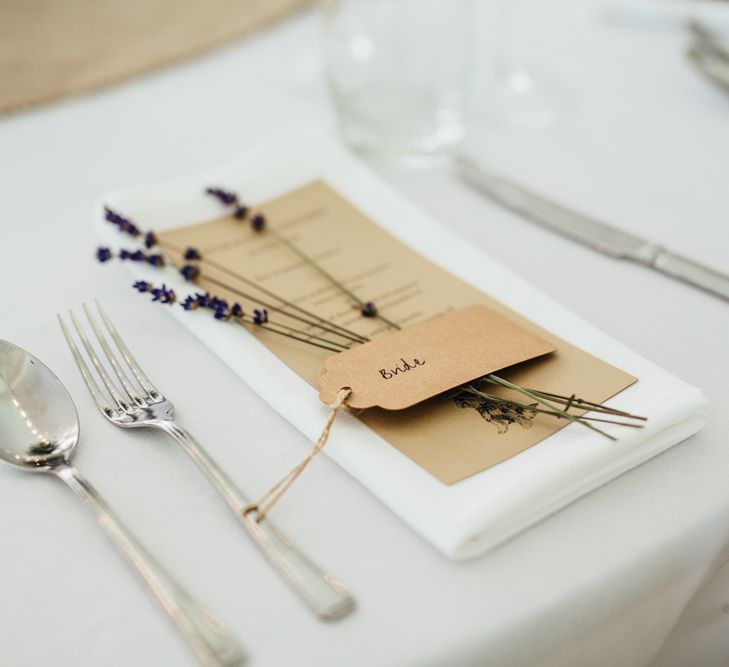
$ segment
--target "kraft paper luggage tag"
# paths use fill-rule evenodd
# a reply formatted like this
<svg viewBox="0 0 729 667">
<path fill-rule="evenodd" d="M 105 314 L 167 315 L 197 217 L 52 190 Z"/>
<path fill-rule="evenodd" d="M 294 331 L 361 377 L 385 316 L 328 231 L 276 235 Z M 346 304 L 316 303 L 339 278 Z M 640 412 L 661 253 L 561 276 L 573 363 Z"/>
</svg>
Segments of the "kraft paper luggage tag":
<svg viewBox="0 0 729 667">
<path fill-rule="evenodd" d="M 331 356 L 325 360 L 320 377 L 320 399 L 330 405 L 341 389 L 347 387 L 352 390 L 346 404 L 352 408 L 360 409 L 378 406 L 388 410 L 402 410 L 477 378 L 555 351 L 555 346 L 483 305 L 474 305 L 377 338 L 369 342 Z"/>
</svg>

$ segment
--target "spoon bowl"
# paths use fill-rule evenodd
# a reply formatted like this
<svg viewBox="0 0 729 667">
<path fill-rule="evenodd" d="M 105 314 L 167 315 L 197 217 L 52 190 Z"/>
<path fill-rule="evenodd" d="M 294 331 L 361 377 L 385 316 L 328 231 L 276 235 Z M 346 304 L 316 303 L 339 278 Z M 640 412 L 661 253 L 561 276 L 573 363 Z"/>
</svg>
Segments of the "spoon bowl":
<svg viewBox="0 0 729 667">
<path fill-rule="evenodd" d="M 46 471 L 68 462 L 79 438 L 79 419 L 73 400 L 65 387 L 56 375 L 36 357 L 14 344 L 0 339 L 0 459 L 15 465 L 39 471 Z"/>
</svg>

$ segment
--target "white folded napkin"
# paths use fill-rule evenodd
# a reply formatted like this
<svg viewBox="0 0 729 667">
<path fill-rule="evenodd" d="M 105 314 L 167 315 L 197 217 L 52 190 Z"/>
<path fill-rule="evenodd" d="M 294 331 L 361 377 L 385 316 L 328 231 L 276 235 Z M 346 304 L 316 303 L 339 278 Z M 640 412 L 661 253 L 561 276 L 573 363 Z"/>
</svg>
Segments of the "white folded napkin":
<svg viewBox="0 0 729 667">
<path fill-rule="evenodd" d="M 606 0 L 600 6 L 600 12 L 603 17 L 609 20 L 648 28 L 684 30 L 690 21 L 698 21 L 720 32 L 729 32 L 729 3 L 724 0 Z"/>
<path fill-rule="evenodd" d="M 240 160 L 183 181 L 145 189 L 110 194 L 103 201 L 138 223 L 144 229 L 160 230 L 219 217 L 219 204 L 201 195 L 205 186 L 220 185 L 243 192 L 247 201 L 264 201 L 315 179 L 323 179 L 388 231 L 443 268 L 468 281 L 547 330 L 640 378 L 608 404 L 650 418 L 644 430 L 623 429 L 616 444 L 577 425 L 570 425 L 530 449 L 494 467 L 452 485 L 444 485 L 347 413 L 339 416 L 324 452 L 447 557 L 462 559 L 477 556 L 608 481 L 693 434 L 702 427 L 706 400 L 700 392 L 592 327 L 430 218 L 397 195 L 337 144 L 300 128 L 247 152 Z M 318 438 L 329 410 L 318 400 L 317 391 L 287 367 L 254 338 L 240 329 L 213 320 L 206 312 L 186 312 L 176 306 L 168 311 L 231 367 L 250 386 L 312 441 Z M 160 282 L 158 270 L 128 262 L 136 278 Z M 189 293 L 189 287 L 170 270 L 165 280 L 181 294 Z M 119 235 L 106 223 L 100 223 L 105 239 L 113 246 L 121 245 Z"/>
</svg>

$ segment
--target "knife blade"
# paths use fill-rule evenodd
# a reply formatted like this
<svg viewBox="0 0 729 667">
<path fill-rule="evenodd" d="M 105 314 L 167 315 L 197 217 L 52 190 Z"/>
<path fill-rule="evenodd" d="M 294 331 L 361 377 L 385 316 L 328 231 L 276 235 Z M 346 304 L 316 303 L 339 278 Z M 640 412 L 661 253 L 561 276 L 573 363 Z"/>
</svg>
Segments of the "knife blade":
<svg viewBox="0 0 729 667">
<path fill-rule="evenodd" d="M 456 157 L 456 165 L 461 176 L 498 203 L 562 235 L 612 257 L 637 262 L 723 298 L 729 300 L 729 276 L 673 253 L 659 245 L 613 227 L 548 199 L 488 170 L 466 155 Z"/>
</svg>

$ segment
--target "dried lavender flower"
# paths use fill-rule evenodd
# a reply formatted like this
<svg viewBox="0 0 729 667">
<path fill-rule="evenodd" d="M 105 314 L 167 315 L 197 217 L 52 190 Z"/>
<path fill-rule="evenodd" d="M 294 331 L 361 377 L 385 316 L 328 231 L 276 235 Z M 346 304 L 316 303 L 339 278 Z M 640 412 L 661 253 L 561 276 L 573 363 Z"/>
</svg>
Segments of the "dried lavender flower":
<svg viewBox="0 0 729 667">
<path fill-rule="evenodd" d="M 251 226 L 254 231 L 260 231 L 264 228 L 266 220 L 264 215 L 260 213 L 256 213 L 251 219 Z"/>
<path fill-rule="evenodd" d="M 185 260 L 194 261 L 203 259 L 200 253 L 196 248 L 192 247 L 188 247 L 185 251 L 183 256 Z"/>
<path fill-rule="evenodd" d="M 197 309 L 200 305 L 198 299 L 192 295 L 188 295 L 185 299 L 180 305 L 184 310 L 189 311 Z"/>
<path fill-rule="evenodd" d="M 222 299 L 216 296 L 212 296 L 208 301 L 207 307 L 208 307 L 214 310 L 223 309 L 228 309 L 228 302 L 224 299 Z"/>
<path fill-rule="evenodd" d="M 141 233 L 137 226 L 133 224 L 130 220 L 122 216 L 108 207 L 104 206 L 105 215 L 105 219 L 111 223 L 117 226 L 120 231 L 134 237 L 138 237 Z"/>
<path fill-rule="evenodd" d="M 365 303 L 360 312 L 365 317 L 375 317 L 379 314 L 375 305 L 371 300 Z"/>
<path fill-rule="evenodd" d="M 180 270 L 180 274 L 188 281 L 194 281 L 198 277 L 200 273 L 200 269 L 196 265 L 190 264 L 185 264 Z"/>
<path fill-rule="evenodd" d="M 158 237 L 153 231 L 149 231 L 144 234 L 144 244 L 147 249 L 149 249 L 158 244 Z"/>
<path fill-rule="evenodd" d="M 219 200 L 223 205 L 229 206 L 237 203 L 237 195 L 232 192 L 224 190 L 220 188 L 208 187 L 205 191 L 208 195 L 212 196 Z"/>
<path fill-rule="evenodd" d="M 232 215 L 237 219 L 244 220 L 249 213 L 249 207 L 239 201 L 237 194 L 233 192 L 224 190 L 220 188 L 213 188 L 211 187 L 206 189 L 206 193 L 216 198 L 224 205 L 229 207 L 233 207 Z M 251 219 L 251 227 L 256 231 L 262 230 L 265 224 L 265 217 L 260 213 L 256 213 Z"/>
<path fill-rule="evenodd" d="M 145 281 L 137 281 L 133 284 L 133 288 L 142 293 L 150 292 L 154 286 L 150 283 Z"/>
<path fill-rule="evenodd" d="M 111 251 L 108 247 L 99 247 L 96 251 L 96 258 L 99 262 L 103 263 L 112 259 L 113 255 Z"/>
<path fill-rule="evenodd" d="M 253 322 L 258 325 L 264 324 L 268 322 L 268 310 L 264 308 L 262 309 L 254 309 L 254 313 Z"/>
<path fill-rule="evenodd" d="M 163 284 L 159 287 L 154 287 L 149 291 L 152 295 L 152 301 L 159 301 L 160 303 L 173 304 L 176 300 L 176 295 L 174 290 L 168 288 Z"/>
<path fill-rule="evenodd" d="M 164 258 L 161 254 L 153 253 L 155 254 L 145 254 L 141 249 L 131 251 L 126 249 L 121 249 L 118 254 L 119 260 L 128 260 L 138 262 L 145 262 L 157 267 L 164 266 L 165 263 Z"/>
</svg>

